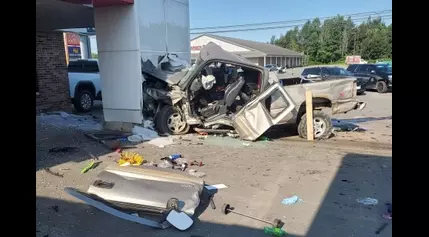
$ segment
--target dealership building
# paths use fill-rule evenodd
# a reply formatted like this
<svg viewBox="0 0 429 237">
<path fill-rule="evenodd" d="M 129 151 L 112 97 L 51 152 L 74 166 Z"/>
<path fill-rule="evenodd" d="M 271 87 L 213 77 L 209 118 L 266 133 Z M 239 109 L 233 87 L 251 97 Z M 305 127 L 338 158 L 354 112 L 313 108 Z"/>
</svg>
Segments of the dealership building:
<svg viewBox="0 0 429 237">
<path fill-rule="evenodd" d="M 225 50 L 244 57 L 253 62 L 257 65 L 262 66 L 269 64 L 274 64 L 280 66 L 295 67 L 302 66 L 303 59 L 303 55 L 304 54 L 271 44 L 247 40 L 215 35 L 209 34 L 204 34 L 191 40 L 191 58 L 193 63 L 196 60 L 201 49 L 205 45 L 210 42 L 216 43 Z"/>
</svg>

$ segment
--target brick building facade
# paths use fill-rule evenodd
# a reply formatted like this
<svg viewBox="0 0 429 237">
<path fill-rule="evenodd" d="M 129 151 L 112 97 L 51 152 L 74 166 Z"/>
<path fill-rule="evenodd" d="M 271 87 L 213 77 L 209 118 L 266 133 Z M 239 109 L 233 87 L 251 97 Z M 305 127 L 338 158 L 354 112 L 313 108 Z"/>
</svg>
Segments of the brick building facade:
<svg viewBox="0 0 429 237">
<path fill-rule="evenodd" d="M 70 102 L 68 77 L 64 45 L 63 32 L 36 32 L 36 113 L 50 111 L 69 111 L 71 107 Z"/>
</svg>

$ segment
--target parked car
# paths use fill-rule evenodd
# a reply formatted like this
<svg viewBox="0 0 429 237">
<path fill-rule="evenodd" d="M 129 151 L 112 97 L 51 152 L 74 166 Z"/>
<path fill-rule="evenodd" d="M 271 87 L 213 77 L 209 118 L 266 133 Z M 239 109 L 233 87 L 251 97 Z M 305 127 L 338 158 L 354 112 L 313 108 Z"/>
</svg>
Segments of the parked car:
<svg viewBox="0 0 429 237">
<path fill-rule="evenodd" d="M 321 79 L 322 81 L 327 80 L 341 79 L 348 78 L 352 78 L 356 79 L 357 85 L 357 94 L 360 95 L 364 93 L 365 92 L 366 84 L 365 86 L 366 81 L 360 78 L 355 77 L 352 73 L 343 68 L 334 66 L 318 66 L 314 67 L 308 67 L 304 69 L 301 75 L 305 78 L 310 80 Z"/>
<path fill-rule="evenodd" d="M 270 71 L 278 71 L 279 69 L 279 67 L 277 65 L 273 64 L 269 64 L 265 65 L 265 67 L 266 68 Z"/>
<path fill-rule="evenodd" d="M 311 89 L 314 93 L 314 104 L 315 134 L 316 138 L 327 138 L 331 133 L 332 127 L 331 118 L 320 109 L 324 107 L 331 107 L 334 113 L 344 113 L 354 109 L 362 109 L 366 104 L 356 99 L 356 83 L 353 79 L 334 80 L 325 82 L 304 84 L 288 88 L 281 85 L 276 73 L 256 65 L 250 61 L 235 54 L 226 51 L 212 42 L 203 47 L 197 60 L 193 67 L 172 72 L 162 72 L 154 68 L 166 68 L 166 66 L 155 67 L 148 61 L 143 63 L 142 69 L 145 80 L 143 86 L 144 115 L 154 117 L 155 125 L 159 133 L 184 134 L 190 130 L 190 126 L 194 126 L 194 130 L 201 132 L 207 132 L 226 133 L 234 131 L 244 140 L 255 140 L 271 127 L 277 124 L 289 123 L 298 125 L 298 131 L 301 137 L 306 138 L 305 89 Z M 219 64 L 224 65 L 229 64 L 233 67 L 242 69 L 241 73 L 234 69 L 230 75 L 225 75 L 225 66 L 218 68 L 209 66 Z"/>
<path fill-rule="evenodd" d="M 366 89 L 374 89 L 378 91 L 376 92 L 382 93 L 386 93 L 389 89 L 392 90 L 392 66 L 388 64 L 352 64 L 348 66 L 347 71 L 351 72 L 354 76 L 365 81 Z"/>
<path fill-rule="evenodd" d="M 73 104 L 76 110 L 80 112 L 88 112 L 92 110 L 94 102 L 94 100 L 101 100 L 101 86 L 99 70 L 98 64 L 98 60 L 90 59 L 87 60 L 83 59 L 76 60 L 70 61 L 68 66 L 69 88 L 70 96 Z"/>
</svg>

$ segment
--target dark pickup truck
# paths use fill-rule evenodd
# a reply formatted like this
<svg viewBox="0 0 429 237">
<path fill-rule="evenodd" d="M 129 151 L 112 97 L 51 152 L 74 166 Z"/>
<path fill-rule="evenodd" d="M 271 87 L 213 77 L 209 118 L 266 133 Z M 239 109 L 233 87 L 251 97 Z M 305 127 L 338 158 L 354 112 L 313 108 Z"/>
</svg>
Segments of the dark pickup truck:
<svg viewBox="0 0 429 237">
<path fill-rule="evenodd" d="M 347 70 L 360 80 L 364 80 L 366 85 L 365 89 L 369 89 L 376 90 L 380 93 L 386 93 L 387 91 L 392 89 L 392 66 L 388 64 L 352 64 L 348 66 Z"/>
</svg>

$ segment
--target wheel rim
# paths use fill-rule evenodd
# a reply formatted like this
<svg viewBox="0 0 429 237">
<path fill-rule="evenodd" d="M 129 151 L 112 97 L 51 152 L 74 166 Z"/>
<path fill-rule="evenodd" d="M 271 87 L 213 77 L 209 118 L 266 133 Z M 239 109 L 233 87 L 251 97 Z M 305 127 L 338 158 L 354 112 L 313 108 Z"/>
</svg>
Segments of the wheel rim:
<svg viewBox="0 0 429 237">
<path fill-rule="evenodd" d="M 167 120 L 167 126 L 170 131 L 175 132 L 179 132 L 183 131 L 186 127 L 186 122 L 185 122 L 180 114 L 176 112 L 171 115 L 170 116 Z"/>
<path fill-rule="evenodd" d="M 327 124 L 326 124 L 325 120 L 324 120 L 320 118 L 314 118 L 313 121 L 314 137 L 317 138 L 321 137 L 325 132 L 327 128 Z"/>
<path fill-rule="evenodd" d="M 82 108 L 86 110 L 90 109 L 91 105 L 92 101 L 91 103 L 92 100 L 90 96 L 91 95 L 85 94 L 84 93 L 81 97 L 81 99 L 80 103 Z"/>
</svg>

